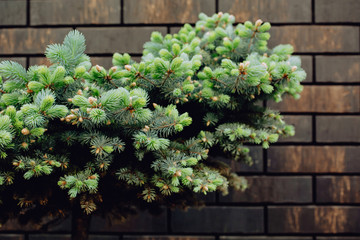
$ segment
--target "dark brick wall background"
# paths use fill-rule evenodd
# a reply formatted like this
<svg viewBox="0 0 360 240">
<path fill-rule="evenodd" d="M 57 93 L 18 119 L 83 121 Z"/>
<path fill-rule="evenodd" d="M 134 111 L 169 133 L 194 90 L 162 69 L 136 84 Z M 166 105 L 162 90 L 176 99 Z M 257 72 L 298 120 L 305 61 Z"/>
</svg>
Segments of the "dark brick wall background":
<svg viewBox="0 0 360 240">
<path fill-rule="evenodd" d="M 282 110 L 287 121 L 296 125 L 297 136 L 282 140 L 267 151 L 254 147 L 255 164 L 251 167 L 234 164 L 234 168 L 240 173 L 248 177 L 250 188 L 243 193 L 232 193 L 228 196 L 211 195 L 207 198 L 207 206 L 200 210 L 191 208 L 186 212 L 178 210 L 166 210 L 157 217 L 146 213 L 135 216 L 126 223 L 115 223 L 110 227 L 103 219 L 94 218 L 91 226 L 92 240 L 133 240 L 137 239 L 148 240 L 246 240 L 360 240 L 360 58 L 359 45 L 360 0 L 68 0 L 0 0 L 0 60 L 9 59 L 17 61 L 26 66 L 45 63 L 43 53 L 47 44 L 61 41 L 69 30 L 75 28 L 84 33 L 87 39 L 87 52 L 92 58 L 93 63 L 110 67 L 112 52 L 128 52 L 137 57 L 141 56 L 143 42 L 148 40 L 151 32 L 156 30 L 165 34 L 177 31 L 182 24 L 196 22 L 199 11 L 211 14 L 220 11 L 234 13 L 238 22 L 260 19 L 273 23 L 271 45 L 290 43 L 294 45 L 297 54 L 301 55 L 304 67 L 308 74 L 300 101 L 288 99 L 279 104 L 267 103 L 271 107 Z M 39 232 L 37 226 L 16 227 L 16 223 L 0 227 L 0 240 L 42 240 L 46 239 L 61 240 L 70 239 L 70 221 L 53 228 L 46 233 Z"/>
</svg>

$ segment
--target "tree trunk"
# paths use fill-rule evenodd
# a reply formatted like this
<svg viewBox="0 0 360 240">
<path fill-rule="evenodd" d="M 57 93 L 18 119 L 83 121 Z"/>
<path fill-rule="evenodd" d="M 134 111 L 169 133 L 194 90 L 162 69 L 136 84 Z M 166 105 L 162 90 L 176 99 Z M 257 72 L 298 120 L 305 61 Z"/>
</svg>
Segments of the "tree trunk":
<svg viewBox="0 0 360 240">
<path fill-rule="evenodd" d="M 75 202 L 73 207 L 72 214 L 72 234 L 71 239 L 74 240 L 88 240 L 89 238 L 89 232 L 91 216 L 84 213 L 80 206 L 79 202 Z"/>
</svg>

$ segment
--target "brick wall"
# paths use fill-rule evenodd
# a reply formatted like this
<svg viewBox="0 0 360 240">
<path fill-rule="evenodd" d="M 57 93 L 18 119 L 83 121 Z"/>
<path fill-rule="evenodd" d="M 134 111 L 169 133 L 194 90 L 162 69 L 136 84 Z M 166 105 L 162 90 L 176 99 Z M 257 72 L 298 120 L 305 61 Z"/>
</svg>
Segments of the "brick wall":
<svg viewBox="0 0 360 240">
<path fill-rule="evenodd" d="M 93 63 L 110 67 L 112 52 L 128 52 L 137 57 L 141 55 L 143 43 L 148 40 L 151 32 L 155 30 L 165 33 L 176 32 L 184 22 L 194 23 L 199 12 L 210 14 L 220 11 L 233 13 L 238 21 L 262 19 L 273 23 L 271 45 L 290 43 L 294 45 L 297 54 L 302 56 L 304 67 L 308 74 L 301 100 L 288 99 L 279 104 L 267 103 L 271 107 L 280 109 L 288 122 L 296 126 L 296 136 L 283 140 L 265 152 L 258 148 L 252 148 L 256 163 L 251 167 L 233 165 L 238 172 L 248 177 L 250 188 L 244 193 L 235 192 L 225 197 L 213 194 L 206 198 L 207 206 L 200 210 L 191 208 L 186 212 L 178 210 L 166 210 L 156 217 L 146 213 L 134 217 L 125 223 L 115 223 L 110 227 L 103 219 L 93 219 L 91 228 L 92 240 L 133 240 L 137 239 L 148 240 L 156 239 L 167 240 L 327 240 L 360 240 L 360 66 L 359 43 L 360 0 L 161 0 L 0 0 L 0 59 L 16 60 L 25 66 L 44 63 L 43 53 L 47 44 L 62 41 L 66 33 L 74 27 L 85 34 L 87 41 L 87 53 L 93 58 Z M 40 232 L 34 226 L 21 228 L 8 225 L 0 229 L 0 240 L 41 240 L 46 239 L 61 240 L 70 239 L 69 232 L 70 222 L 66 221 L 46 233 Z"/>
</svg>

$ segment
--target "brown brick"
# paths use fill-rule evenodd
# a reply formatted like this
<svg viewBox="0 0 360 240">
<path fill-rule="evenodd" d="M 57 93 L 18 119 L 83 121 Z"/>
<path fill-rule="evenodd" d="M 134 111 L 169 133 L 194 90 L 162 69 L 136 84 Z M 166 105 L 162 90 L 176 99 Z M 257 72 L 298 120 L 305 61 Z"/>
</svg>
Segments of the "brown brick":
<svg viewBox="0 0 360 240">
<path fill-rule="evenodd" d="M 318 22 L 360 22 L 360 16 L 359 12 L 360 8 L 360 1 L 356 0 L 315 0 L 315 21 Z"/>
<path fill-rule="evenodd" d="M 30 57 L 29 60 L 29 64 L 30 66 L 37 65 L 43 65 L 50 66 L 51 64 L 51 62 L 45 57 Z"/>
<path fill-rule="evenodd" d="M 264 21 L 269 21 L 273 23 L 277 23 L 282 22 L 282 23 L 299 22 L 311 22 L 311 1 L 309 0 L 300 1 L 294 0 L 274 0 L 270 1 L 266 0 L 222 0 L 218 2 L 220 11 L 232 13 L 236 18 L 236 22 L 243 22 L 247 20 L 253 21 L 253 22 L 260 18 Z"/>
<path fill-rule="evenodd" d="M 26 0 L 16 0 L 18 1 L 10 0 L 3 0 L 1 1 L 0 2 L 0 25 L 25 25 L 26 23 Z"/>
<path fill-rule="evenodd" d="M 313 172 L 324 173 L 328 172 L 335 173 L 341 173 L 345 172 L 352 173 L 360 173 L 360 163 L 359 159 L 360 151 L 360 147 L 346 146 L 273 146 L 268 151 L 268 172 Z"/>
<path fill-rule="evenodd" d="M 175 1 L 169 0 L 124 0 L 124 23 L 140 23 L 153 24 L 176 23 L 193 23 L 197 21 L 199 13 L 203 12 L 208 15 L 211 15 L 215 13 L 215 0 L 179 0 Z M 186 11 L 179 11 L 179 9 L 183 9 Z"/>
<path fill-rule="evenodd" d="M 29 240 L 46 240 L 50 239 L 55 240 L 71 240 L 71 236 L 68 234 L 30 234 L 29 236 Z"/>
<path fill-rule="evenodd" d="M 278 103 L 273 102 L 269 102 L 269 107 L 276 109 L 283 112 L 301 112 L 344 113 L 346 112 L 351 113 L 355 113 L 360 111 L 360 86 L 304 86 L 304 89 L 299 100 L 296 100 L 289 96 L 285 96 L 282 102 Z"/>
<path fill-rule="evenodd" d="M 115 236 L 101 235 L 90 235 L 89 238 L 89 240 L 118 240 L 120 239 L 119 236 L 113 235 Z"/>
<path fill-rule="evenodd" d="M 317 202 L 326 202 L 349 203 L 360 203 L 360 176 L 317 176 L 317 183 L 316 196 Z"/>
<path fill-rule="evenodd" d="M 14 234 L 0 234 L 0 239 L 3 240 L 23 240 L 25 239 L 24 235 Z"/>
<path fill-rule="evenodd" d="M 316 240 L 360 240 L 360 237 L 349 237 L 342 236 L 338 237 L 316 237 Z"/>
<path fill-rule="evenodd" d="M 316 81 L 319 82 L 360 82 L 360 56 L 316 56 Z"/>
<path fill-rule="evenodd" d="M 205 207 L 201 209 L 190 208 L 186 211 L 177 209 L 172 212 L 171 219 L 171 227 L 174 233 L 182 232 L 183 233 L 258 233 L 263 232 L 264 228 L 263 223 L 263 208 L 259 207 Z"/>
<path fill-rule="evenodd" d="M 46 25 L 69 24 L 113 24 L 120 23 L 120 0 L 75 0 L 77 1 L 69 0 L 54 0 L 50 1 L 38 0 L 32 0 L 30 6 L 30 21 L 31 25 Z"/>
<path fill-rule="evenodd" d="M 95 216 L 93 217 L 91 221 L 90 231 L 99 233 L 124 232 L 166 232 L 167 228 L 167 222 L 166 218 L 167 218 L 166 210 L 164 210 L 158 215 L 153 215 L 148 212 L 141 212 L 135 215 L 129 216 L 129 218 L 123 221 L 116 219 L 111 220 L 111 224 L 106 218 L 106 220 L 102 218 Z"/>
<path fill-rule="evenodd" d="M 296 203 L 312 202 L 312 182 L 310 176 L 299 177 L 293 176 L 294 177 L 272 176 L 252 176 L 246 178 L 248 182 L 249 188 L 243 192 L 239 191 L 232 191 L 229 195 L 225 196 L 220 196 L 220 202 L 262 202 L 285 203 Z"/>
<path fill-rule="evenodd" d="M 312 60 L 312 56 L 301 56 L 302 63 L 301 67 L 303 68 L 307 75 L 306 79 L 302 82 L 312 82 L 313 80 L 313 73 Z"/>
<path fill-rule="evenodd" d="M 166 34 L 166 27 L 109 27 L 105 28 L 77 28 L 86 36 L 87 53 L 110 53 L 119 52 L 138 53 L 142 53 L 143 49 L 143 44 L 148 41 L 150 41 L 150 36 L 153 31 L 160 31 L 163 35 Z"/>
<path fill-rule="evenodd" d="M 26 58 L 24 57 L 1 57 L 0 60 L 0 62 L 5 60 L 14 61 L 20 64 L 25 67 L 26 67 Z"/>
<path fill-rule="evenodd" d="M 102 66 L 106 69 L 108 69 L 112 67 L 113 66 L 112 61 L 112 57 L 91 57 L 91 62 L 93 66 L 98 65 Z"/>
<path fill-rule="evenodd" d="M 269 233 L 303 233 L 301 234 L 310 233 L 360 233 L 360 227 L 359 223 L 360 219 L 360 207 L 328 206 L 309 206 L 305 207 L 269 207 L 268 212 L 268 225 Z"/>
<path fill-rule="evenodd" d="M 215 237 L 209 236 L 180 236 L 176 235 L 170 236 L 148 236 L 126 236 L 126 235 L 121 239 L 126 240 L 215 240 Z"/>
<path fill-rule="evenodd" d="M 316 141 L 321 142 L 360 142 L 360 116 L 316 116 Z"/>
<path fill-rule="evenodd" d="M 277 236 L 220 236 L 220 240 L 312 240 L 312 237 L 293 237 L 285 236 L 287 237 Z"/>
<path fill-rule="evenodd" d="M 178 33 L 181 28 L 182 27 L 171 27 L 170 30 L 170 34 L 173 34 Z"/>
<path fill-rule="evenodd" d="M 359 52 L 359 28 L 354 26 L 277 26 L 270 29 L 271 38 L 268 46 L 273 47 L 279 44 L 292 44 L 296 52 Z"/>
<path fill-rule="evenodd" d="M 263 152 L 262 147 L 255 146 L 251 146 L 247 148 L 251 149 L 250 150 L 250 156 L 252 157 L 253 163 L 250 167 L 248 164 L 247 164 L 240 161 L 231 160 L 230 158 L 226 158 L 221 156 L 211 157 L 209 158 L 214 158 L 218 160 L 222 161 L 231 166 L 232 171 L 237 172 L 259 172 L 263 171 Z"/>
<path fill-rule="evenodd" d="M 27 29 L 19 28 L 14 29 L 0 29 L 0 54 L 31 54 L 44 53 L 47 46 L 52 43 L 62 43 L 65 36 L 72 29 L 68 28 L 58 28 L 54 29 L 46 28 L 39 29 L 35 28 L 25 28 Z"/>
<path fill-rule="evenodd" d="M 295 136 L 289 137 L 281 137 L 278 142 L 311 142 L 312 140 L 312 118 L 311 116 L 291 115 L 287 115 L 285 116 L 284 117 L 284 121 L 288 124 L 292 124 L 295 128 Z"/>
<path fill-rule="evenodd" d="M 13 231 L 11 232 L 20 231 L 38 231 L 46 224 L 55 220 L 49 217 L 46 217 L 41 220 L 41 222 L 33 223 L 35 222 L 30 222 L 26 224 L 21 224 L 17 221 L 18 220 L 13 218 L 8 220 L 5 224 L 1 225 L 0 223 L 0 233 L 3 231 Z M 56 232 L 54 231 L 61 232 L 70 232 L 71 222 L 69 218 L 68 218 L 61 221 L 56 224 L 50 224 L 47 229 L 50 232 Z"/>
</svg>

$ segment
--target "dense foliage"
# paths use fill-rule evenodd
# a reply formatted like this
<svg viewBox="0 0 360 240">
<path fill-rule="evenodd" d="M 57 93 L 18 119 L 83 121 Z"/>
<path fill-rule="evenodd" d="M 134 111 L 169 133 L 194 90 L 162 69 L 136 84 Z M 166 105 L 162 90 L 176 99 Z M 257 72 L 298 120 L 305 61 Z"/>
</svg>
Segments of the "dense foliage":
<svg viewBox="0 0 360 240">
<path fill-rule="evenodd" d="M 235 19 L 232 15 L 219 13 L 209 17 L 200 13 L 200 19 L 194 27 L 186 23 L 177 34 L 163 36 L 155 31 L 151 36 L 151 41 L 145 44 L 142 61 L 134 62 L 128 54 L 115 53 L 113 57 L 113 67 L 108 70 L 100 66 L 91 66 L 90 59 L 85 53 L 85 40 L 83 35 L 76 30 L 69 33 L 62 44 L 52 44 L 46 50 L 46 55 L 52 66 L 32 66 L 27 70 L 17 63 L 4 60 L 0 65 L 0 73 L 3 80 L 0 85 L 1 98 L 0 103 L 0 168 L 1 216 L 6 220 L 9 211 L 65 213 L 74 204 L 79 204 L 86 213 L 109 209 L 124 202 L 143 205 L 147 202 L 172 203 L 184 199 L 191 200 L 194 193 L 206 193 L 218 190 L 227 193 L 229 186 L 242 187 L 247 183 L 230 170 L 228 165 L 208 156 L 226 155 L 236 160 L 251 164 L 248 146 L 259 144 L 266 149 L 282 135 L 294 135 L 293 126 L 286 125 L 279 113 L 263 106 L 263 101 L 270 100 L 280 101 L 283 94 L 289 94 L 297 98 L 302 90 L 300 83 L 306 76 L 300 65 L 300 58 L 292 56 L 293 48 L 289 45 L 280 45 L 272 49 L 268 49 L 270 23 L 260 21 L 234 25 Z"/>
</svg>

